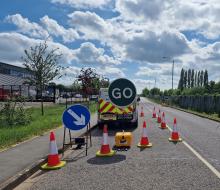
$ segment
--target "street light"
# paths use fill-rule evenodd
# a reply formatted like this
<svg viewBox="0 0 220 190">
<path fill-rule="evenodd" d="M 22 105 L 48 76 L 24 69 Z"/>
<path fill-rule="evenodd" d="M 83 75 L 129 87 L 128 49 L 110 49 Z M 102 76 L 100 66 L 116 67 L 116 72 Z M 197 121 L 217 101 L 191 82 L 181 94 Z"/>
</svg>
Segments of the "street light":
<svg viewBox="0 0 220 190">
<path fill-rule="evenodd" d="M 172 91 L 173 89 L 173 82 L 174 68 L 174 60 L 173 58 L 172 67 Z M 162 57 L 165 59 L 169 58 L 171 57 Z"/>
</svg>

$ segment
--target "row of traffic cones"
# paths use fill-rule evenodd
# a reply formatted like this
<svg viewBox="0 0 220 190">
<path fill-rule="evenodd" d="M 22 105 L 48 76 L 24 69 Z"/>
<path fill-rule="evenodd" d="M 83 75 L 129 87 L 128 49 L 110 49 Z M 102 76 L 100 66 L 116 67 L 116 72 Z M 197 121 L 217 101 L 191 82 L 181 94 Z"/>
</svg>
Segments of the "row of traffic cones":
<svg viewBox="0 0 220 190">
<path fill-rule="evenodd" d="M 115 151 L 111 149 L 109 144 L 108 142 L 108 138 L 107 125 L 104 125 L 103 130 L 103 134 L 102 143 L 101 147 L 99 151 L 97 151 L 96 156 L 113 156 L 115 153 Z M 147 128 L 146 128 L 147 126 L 146 121 L 144 121 L 143 126 L 142 132 L 142 136 L 140 141 L 137 146 L 141 148 L 147 148 L 152 147 L 152 143 L 150 143 L 148 137 Z"/>
<path fill-rule="evenodd" d="M 58 154 L 58 151 L 54 132 L 50 132 L 50 142 L 49 146 L 50 154 L 49 152 L 47 163 L 41 166 L 42 169 L 58 169 L 64 166 L 65 166 L 66 162 L 65 161 L 61 161 Z M 107 125 L 104 125 L 103 130 L 103 135 L 101 148 L 98 152 L 97 150 L 96 156 L 113 156 L 115 153 L 115 151 L 111 149 L 109 144 L 108 141 L 108 136 Z M 142 134 L 141 139 L 137 146 L 141 148 L 148 148 L 152 147 L 152 143 L 149 142 L 149 140 L 147 130 L 147 125 L 145 120 L 143 123 Z M 173 129 L 171 135 L 171 136 L 168 141 L 177 142 L 181 142 L 182 140 L 179 136 L 179 134 L 177 128 L 177 122 L 175 117 L 174 120 Z M 161 120 L 160 111 L 159 109 L 157 120 L 157 122 L 161 124 L 160 128 L 164 129 L 168 128 L 167 127 L 165 119 L 165 114 L 163 111 L 162 118 Z M 155 106 L 153 112 L 152 118 L 156 118 L 156 115 Z M 141 107 L 141 112 L 140 117 L 144 117 L 143 107 Z"/>
<path fill-rule="evenodd" d="M 169 141 L 176 142 L 181 142 L 182 140 L 179 136 L 179 134 L 177 128 L 177 123 L 176 118 L 174 118 L 173 129 L 171 134 L 171 138 L 170 136 Z M 160 127 L 162 129 L 166 129 L 168 128 L 166 123 L 165 114 L 163 111 L 162 118 L 161 120 L 161 113 L 159 108 L 157 119 L 157 122 L 161 124 Z M 153 110 L 152 118 L 156 118 L 156 115 L 155 106 Z"/>
</svg>

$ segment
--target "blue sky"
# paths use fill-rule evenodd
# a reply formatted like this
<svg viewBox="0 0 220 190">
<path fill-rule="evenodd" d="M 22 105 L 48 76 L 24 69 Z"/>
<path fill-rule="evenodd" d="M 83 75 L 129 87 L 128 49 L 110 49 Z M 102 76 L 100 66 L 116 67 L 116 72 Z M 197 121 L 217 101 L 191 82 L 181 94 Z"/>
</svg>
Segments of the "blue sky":
<svg viewBox="0 0 220 190">
<path fill-rule="evenodd" d="M 82 67 L 92 67 L 99 73 L 108 77 L 112 80 L 119 77 L 126 77 L 134 82 L 139 92 L 145 87 L 153 87 L 156 79 L 158 88 L 167 89 L 171 88 L 171 70 L 172 60 L 175 60 L 174 87 L 178 84 L 179 76 L 181 68 L 208 69 L 210 80 L 220 80 L 220 11 L 220 2 L 216 0 L 197 0 L 193 1 L 189 0 L 154 0 L 150 1 L 142 0 L 41 0 L 13 0 L 13 1 L 0 1 L 0 61 L 16 65 L 22 65 L 21 57 L 24 50 L 41 42 L 47 38 L 50 49 L 58 47 L 64 56 L 61 61 L 63 65 L 69 67 L 64 71 L 67 75 L 55 82 L 60 83 L 71 84 Z M 165 55 L 168 59 L 162 59 Z"/>
</svg>

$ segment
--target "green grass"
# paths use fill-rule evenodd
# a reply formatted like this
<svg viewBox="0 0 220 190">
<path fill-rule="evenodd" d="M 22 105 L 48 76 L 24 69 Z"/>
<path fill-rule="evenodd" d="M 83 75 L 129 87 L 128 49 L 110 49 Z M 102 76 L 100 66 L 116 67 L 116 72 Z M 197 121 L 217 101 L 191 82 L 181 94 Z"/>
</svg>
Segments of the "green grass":
<svg viewBox="0 0 220 190">
<path fill-rule="evenodd" d="M 31 114 L 32 119 L 31 120 L 30 124 L 28 124 L 24 126 L 15 126 L 11 127 L 5 126 L 0 126 L 0 150 L 3 149 L 7 148 L 13 145 L 31 138 L 32 137 L 41 135 L 50 130 L 59 127 L 62 123 L 62 114 L 65 109 L 65 105 L 53 105 L 55 106 L 45 107 L 45 115 L 41 117 L 41 109 L 39 108 L 29 108 L 28 110 Z M 90 105 L 90 112 L 93 113 L 97 111 L 97 104 L 93 103 L 91 104 Z"/>
</svg>

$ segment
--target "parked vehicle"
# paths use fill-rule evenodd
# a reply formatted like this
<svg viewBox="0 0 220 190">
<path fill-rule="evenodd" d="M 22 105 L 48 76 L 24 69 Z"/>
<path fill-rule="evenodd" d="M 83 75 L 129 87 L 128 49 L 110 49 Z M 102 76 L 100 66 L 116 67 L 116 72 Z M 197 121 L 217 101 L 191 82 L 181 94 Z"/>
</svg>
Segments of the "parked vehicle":
<svg viewBox="0 0 220 190">
<path fill-rule="evenodd" d="M 108 88 L 101 88 L 99 93 L 98 110 L 98 125 L 101 126 L 105 123 L 110 123 L 118 125 L 123 124 L 121 125 L 128 126 L 138 126 L 138 118 L 137 101 L 137 97 L 135 100 L 132 104 L 126 107 L 120 108 L 122 107 L 118 107 L 112 104 L 109 98 L 108 92 Z"/>
</svg>

